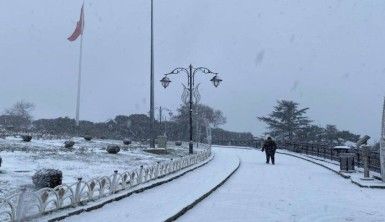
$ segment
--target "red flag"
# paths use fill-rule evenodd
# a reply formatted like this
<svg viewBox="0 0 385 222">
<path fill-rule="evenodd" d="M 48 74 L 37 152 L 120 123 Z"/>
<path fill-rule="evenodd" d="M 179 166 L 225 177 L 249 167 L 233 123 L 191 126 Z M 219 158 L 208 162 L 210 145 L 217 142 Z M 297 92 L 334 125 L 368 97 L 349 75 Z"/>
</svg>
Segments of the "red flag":
<svg viewBox="0 0 385 222">
<path fill-rule="evenodd" d="M 67 38 L 70 41 L 75 41 L 79 36 L 83 34 L 84 26 L 84 14 L 83 9 L 84 5 L 83 3 L 81 10 L 80 18 L 79 21 L 78 21 L 75 29 L 71 36 Z"/>
</svg>

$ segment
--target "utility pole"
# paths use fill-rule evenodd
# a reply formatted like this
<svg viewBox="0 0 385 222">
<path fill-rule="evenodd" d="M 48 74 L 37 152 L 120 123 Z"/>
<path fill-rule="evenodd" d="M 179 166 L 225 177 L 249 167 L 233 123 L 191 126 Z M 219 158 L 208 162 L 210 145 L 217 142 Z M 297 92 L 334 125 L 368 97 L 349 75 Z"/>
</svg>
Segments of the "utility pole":
<svg viewBox="0 0 385 222">
<path fill-rule="evenodd" d="M 162 108 L 160 105 L 159 110 L 159 123 L 161 126 L 162 122 Z"/>
<path fill-rule="evenodd" d="M 167 134 L 166 133 L 166 116 L 163 117 L 163 115 L 164 111 L 168 111 L 170 116 L 171 116 L 172 112 L 171 110 L 166 107 L 158 106 L 160 107 L 155 107 L 154 109 L 159 111 L 159 133 L 161 136 L 162 132 L 160 131 L 164 130 L 163 135 Z M 164 128 L 163 130 L 162 126 L 163 128 L 162 123 L 164 124 Z"/>
</svg>

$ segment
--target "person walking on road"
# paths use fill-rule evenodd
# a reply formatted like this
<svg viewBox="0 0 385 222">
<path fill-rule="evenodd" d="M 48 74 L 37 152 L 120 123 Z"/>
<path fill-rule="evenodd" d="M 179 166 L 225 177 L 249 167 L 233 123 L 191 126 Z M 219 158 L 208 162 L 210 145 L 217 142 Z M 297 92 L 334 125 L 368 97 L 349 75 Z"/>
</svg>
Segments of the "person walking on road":
<svg viewBox="0 0 385 222">
<path fill-rule="evenodd" d="M 277 148 L 277 146 L 275 142 L 273 141 L 271 137 L 268 137 L 266 141 L 264 143 L 262 147 L 262 152 L 264 152 L 265 150 L 266 156 L 266 163 L 269 164 L 270 160 L 270 158 L 273 165 L 275 164 L 275 152 Z"/>
</svg>

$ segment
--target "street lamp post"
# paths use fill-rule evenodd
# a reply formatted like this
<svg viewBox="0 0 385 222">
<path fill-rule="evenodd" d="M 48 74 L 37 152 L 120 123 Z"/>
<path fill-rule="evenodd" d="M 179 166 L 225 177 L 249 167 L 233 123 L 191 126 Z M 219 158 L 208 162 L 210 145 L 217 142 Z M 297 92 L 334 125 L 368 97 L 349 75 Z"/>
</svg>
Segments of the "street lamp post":
<svg viewBox="0 0 385 222">
<path fill-rule="evenodd" d="M 175 68 L 172 72 L 165 74 L 165 76 L 160 80 L 163 87 L 166 89 L 171 82 L 170 78 L 167 76 L 172 75 L 180 74 L 182 72 L 183 72 L 188 75 L 187 76 L 188 81 L 189 101 L 189 135 L 190 139 L 189 144 L 189 153 L 193 155 L 193 125 L 192 120 L 193 108 L 192 110 L 193 102 L 193 88 L 194 84 L 195 76 L 196 73 L 200 72 L 204 74 L 209 74 L 214 75 L 210 81 L 212 82 L 215 87 L 218 87 L 222 81 L 223 80 L 218 77 L 218 73 L 215 73 L 211 71 L 207 68 L 201 67 L 194 68 L 191 64 L 188 68 Z"/>
</svg>

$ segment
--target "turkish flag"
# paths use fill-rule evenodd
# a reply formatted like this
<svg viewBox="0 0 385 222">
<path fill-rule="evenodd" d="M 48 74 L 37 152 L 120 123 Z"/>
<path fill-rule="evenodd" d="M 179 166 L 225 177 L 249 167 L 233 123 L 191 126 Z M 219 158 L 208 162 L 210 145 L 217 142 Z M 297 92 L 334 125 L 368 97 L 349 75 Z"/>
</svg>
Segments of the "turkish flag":
<svg viewBox="0 0 385 222">
<path fill-rule="evenodd" d="M 67 38 L 70 41 L 75 41 L 79 36 L 83 34 L 84 26 L 84 13 L 83 9 L 84 5 L 83 3 L 81 10 L 81 12 L 79 20 L 77 23 L 76 27 L 74 31 L 71 36 Z"/>
</svg>

